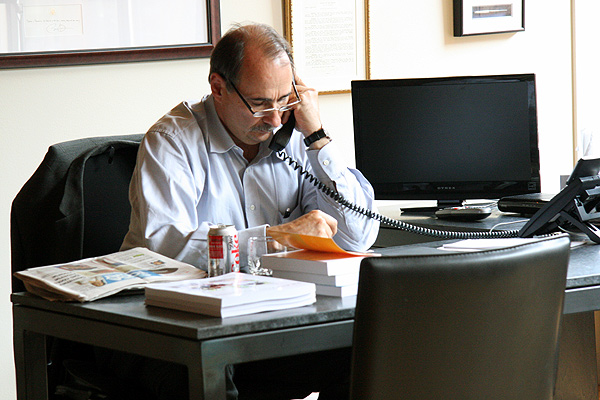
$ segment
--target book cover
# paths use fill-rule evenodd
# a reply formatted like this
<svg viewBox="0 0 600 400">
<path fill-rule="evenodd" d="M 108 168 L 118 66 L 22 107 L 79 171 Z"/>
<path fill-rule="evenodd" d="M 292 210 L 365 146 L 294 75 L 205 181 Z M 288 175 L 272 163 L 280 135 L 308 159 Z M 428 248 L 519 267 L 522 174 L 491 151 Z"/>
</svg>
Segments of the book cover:
<svg viewBox="0 0 600 400">
<path fill-rule="evenodd" d="M 238 273 L 230 273 L 216 277 L 161 284 L 147 285 L 146 290 L 146 304 L 159 306 L 223 317 L 296 307 L 312 304 L 316 301 L 316 289 L 314 284 L 264 276 L 256 276 Z"/>
</svg>

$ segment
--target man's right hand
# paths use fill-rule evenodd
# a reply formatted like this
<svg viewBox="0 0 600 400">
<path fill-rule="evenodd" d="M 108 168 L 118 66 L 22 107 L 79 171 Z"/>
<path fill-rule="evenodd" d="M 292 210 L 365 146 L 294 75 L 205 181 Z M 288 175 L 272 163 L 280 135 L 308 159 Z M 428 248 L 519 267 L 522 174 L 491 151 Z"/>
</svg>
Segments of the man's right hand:
<svg viewBox="0 0 600 400">
<path fill-rule="evenodd" d="M 270 230 L 314 236 L 331 238 L 337 233 L 337 220 L 331 216 L 319 210 L 313 210 L 292 221 L 279 225 L 266 228 L 266 233 L 268 236 Z M 291 243 L 281 243 L 284 245 L 291 246 Z"/>
</svg>

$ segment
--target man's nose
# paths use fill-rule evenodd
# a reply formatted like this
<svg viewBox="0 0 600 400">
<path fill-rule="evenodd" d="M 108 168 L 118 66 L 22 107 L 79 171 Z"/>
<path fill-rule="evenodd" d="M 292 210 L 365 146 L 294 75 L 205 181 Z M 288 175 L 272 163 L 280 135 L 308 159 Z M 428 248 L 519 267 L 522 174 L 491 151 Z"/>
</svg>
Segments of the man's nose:
<svg viewBox="0 0 600 400">
<path fill-rule="evenodd" d="M 275 112 L 271 112 L 263 117 L 263 122 L 264 122 L 276 128 L 280 125 L 281 125 L 282 119 L 282 113 L 278 111 L 273 111 Z"/>
</svg>

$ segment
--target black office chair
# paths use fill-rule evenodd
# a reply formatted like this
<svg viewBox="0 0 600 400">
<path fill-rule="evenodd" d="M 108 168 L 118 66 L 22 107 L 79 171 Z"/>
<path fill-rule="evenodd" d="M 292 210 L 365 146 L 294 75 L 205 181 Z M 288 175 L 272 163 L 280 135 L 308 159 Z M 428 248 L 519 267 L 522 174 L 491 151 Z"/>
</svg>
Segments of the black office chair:
<svg viewBox="0 0 600 400">
<path fill-rule="evenodd" d="M 412 400 L 451 399 L 469 400 L 552 399 L 556 374 L 558 341 L 562 312 L 569 252 L 569 237 L 561 236 L 503 249 L 469 253 L 416 256 L 374 257 L 363 259 L 361 266 L 354 330 L 351 387 L 351 399 L 408 399 Z"/>
<path fill-rule="evenodd" d="M 128 187 L 136 161 L 137 151 L 143 134 L 85 138 L 57 144 L 50 147 L 42 163 L 13 200 L 11 212 L 11 261 L 13 273 L 27 268 L 73 261 L 79 259 L 107 254 L 118 251 L 129 226 L 130 208 L 128 197 Z M 89 392 L 89 398 L 94 398 L 100 388 L 90 381 L 106 383 L 112 381 L 94 373 L 90 360 L 94 360 L 94 349 L 65 341 L 53 340 L 49 348 L 49 377 L 51 394 L 56 387 L 65 394 L 61 398 L 84 398 L 85 392 Z M 23 282 L 13 277 L 13 292 L 25 291 Z"/>
<path fill-rule="evenodd" d="M 13 201 L 11 211 L 11 264 L 13 273 L 28 268 L 73 261 L 78 259 L 106 254 L 117 251 L 127 231 L 130 217 L 130 205 L 128 199 L 128 187 L 136 160 L 137 150 L 143 134 L 85 138 L 52 145 L 39 167 L 21 189 Z M 20 280 L 13 278 L 13 292 L 24 291 L 24 286 Z"/>
</svg>

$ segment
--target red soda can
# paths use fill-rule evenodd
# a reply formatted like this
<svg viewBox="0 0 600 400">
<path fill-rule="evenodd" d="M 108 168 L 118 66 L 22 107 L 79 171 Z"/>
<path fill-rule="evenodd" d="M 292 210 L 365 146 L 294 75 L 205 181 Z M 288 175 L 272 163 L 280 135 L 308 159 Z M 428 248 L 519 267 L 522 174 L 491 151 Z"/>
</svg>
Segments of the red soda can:
<svg viewBox="0 0 600 400">
<path fill-rule="evenodd" d="M 208 234 L 208 246 L 209 250 L 208 265 L 208 276 L 210 277 L 222 275 L 231 272 L 239 272 L 239 244 L 237 231 L 233 225 L 218 224 L 210 227 Z"/>
</svg>

